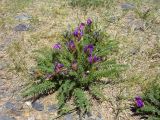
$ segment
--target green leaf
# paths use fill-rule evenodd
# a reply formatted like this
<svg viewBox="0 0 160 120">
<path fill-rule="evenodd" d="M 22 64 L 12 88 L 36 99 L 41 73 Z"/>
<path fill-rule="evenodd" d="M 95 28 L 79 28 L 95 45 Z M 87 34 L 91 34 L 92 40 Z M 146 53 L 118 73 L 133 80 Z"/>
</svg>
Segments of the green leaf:
<svg viewBox="0 0 160 120">
<path fill-rule="evenodd" d="M 84 91 L 78 88 L 77 87 L 74 91 L 74 96 L 75 100 L 74 98 L 76 106 L 80 109 L 85 112 L 88 111 L 89 111 L 89 102 L 85 95 Z"/>
</svg>

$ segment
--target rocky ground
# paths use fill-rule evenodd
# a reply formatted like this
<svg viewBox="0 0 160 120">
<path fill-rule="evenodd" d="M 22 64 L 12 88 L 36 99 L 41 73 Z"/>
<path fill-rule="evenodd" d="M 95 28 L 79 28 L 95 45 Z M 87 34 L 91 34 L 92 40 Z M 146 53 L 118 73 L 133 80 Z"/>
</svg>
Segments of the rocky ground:
<svg viewBox="0 0 160 120">
<path fill-rule="evenodd" d="M 141 118 L 134 116 L 130 110 L 130 106 L 135 95 L 140 95 L 143 90 L 147 88 L 148 83 L 155 79 L 160 73 L 160 0 L 154 0 L 152 1 L 142 0 L 142 2 L 120 0 L 115 2 L 111 8 L 103 8 L 99 7 L 94 9 L 89 8 L 85 11 L 80 8 L 73 8 L 70 6 L 63 0 L 56 1 L 46 0 L 29 0 L 26 2 L 21 2 L 18 0 L 0 0 L 0 15 L 0 120 L 50 120 L 54 119 L 61 120 L 78 120 L 80 119 L 76 111 L 63 116 L 58 116 L 57 111 L 56 93 L 40 99 L 32 103 L 30 100 L 25 101 L 21 96 L 21 92 L 27 82 L 31 81 L 29 75 L 32 67 L 36 65 L 34 58 L 34 51 L 45 46 L 52 46 L 53 43 L 60 40 L 59 35 L 70 24 L 76 25 L 81 20 L 83 21 L 89 17 L 95 20 L 98 19 L 101 26 L 113 39 L 117 39 L 119 42 L 120 51 L 117 57 L 118 62 L 129 65 L 128 70 L 122 74 L 122 78 L 115 85 L 107 85 L 103 92 L 109 100 L 102 103 L 98 103 L 92 100 L 91 102 L 93 106 L 91 112 L 83 116 L 82 120 L 137 120 Z"/>
</svg>

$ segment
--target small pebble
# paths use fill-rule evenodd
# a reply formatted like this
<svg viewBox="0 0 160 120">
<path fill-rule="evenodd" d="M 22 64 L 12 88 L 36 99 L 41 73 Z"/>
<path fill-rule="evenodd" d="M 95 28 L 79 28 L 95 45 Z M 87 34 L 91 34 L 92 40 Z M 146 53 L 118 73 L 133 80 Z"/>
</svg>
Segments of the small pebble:
<svg viewBox="0 0 160 120">
<path fill-rule="evenodd" d="M 12 110 L 16 110 L 16 108 L 14 104 L 10 102 L 6 102 L 4 106 L 5 106 L 5 108 Z"/>
<path fill-rule="evenodd" d="M 44 105 L 38 102 L 34 102 L 33 104 L 32 102 L 32 108 L 33 108 L 38 111 L 43 111 L 44 109 Z"/>
</svg>

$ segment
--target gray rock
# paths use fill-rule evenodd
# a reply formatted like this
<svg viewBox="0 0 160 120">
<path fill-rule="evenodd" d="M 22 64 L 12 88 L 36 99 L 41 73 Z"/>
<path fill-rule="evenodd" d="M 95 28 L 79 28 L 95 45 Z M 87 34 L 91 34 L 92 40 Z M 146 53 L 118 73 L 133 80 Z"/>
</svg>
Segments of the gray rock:
<svg viewBox="0 0 160 120">
<path fill-rule="evenodd" d="M 14 104 L 10 102 L 7 102 L 4 104 L 5 108 L 12 110 L 16 110 L 16 108 Z"/>
<path fill-rule="evenodd" d="M 64 116 L 64 120 L 73 120 L 73 118 L 72 114 L 68 114 Z"/>
<path fill-rule="evenodd" d="M 27 13 L 23 13 L 14 17 L 16 18 L 14 19 L 19 20 L 28 20 L 32 18 L 32 17 L 26 14 Z"/>
<path fill-rule="evenodd" d="M 58 105 L 54 104 L 53 105 L 49 105 L 47 108 L 48 112 L 56 112 L 58 109 Z"/>
<path fill-rule="evenodd" d="M 44 109 L 44 105 L 38 102 L 34 102 L 33 104 L 32 102 L 32 107 L 38 111 L 43 111 Z"/>
<path fill-rule="evenodd" d="M 0 120 L 17 120 L 15 118 L 4 115 L 0 115 Z"/>
<path fill-rule="evenodd" d="M 31 29 L 31 26 L 28 24 L 20 24 L 16 26 L 15 26 L 14 30 L 17 31 L 27 31 Z"/>
<path fill-rule="evenodd" d="M 19 116 L 20 116 L 22 112 L 20 111 L 22 108 L 23 107 L 22 104 L 18 103 L 13 104 L 12 102 L 6 102 L 4 105 L 4 109 L 2 110 L 7 111 L 8 111 L 8 110 L 14 114 L 14 115 Z"/>
<path fill-rule="evenodd" d="M 122 3 L 121 6 L 122 9 L 125 10 L 134 9 L 135 7 L 135 5 L 131 3 Z"/>
</svg>

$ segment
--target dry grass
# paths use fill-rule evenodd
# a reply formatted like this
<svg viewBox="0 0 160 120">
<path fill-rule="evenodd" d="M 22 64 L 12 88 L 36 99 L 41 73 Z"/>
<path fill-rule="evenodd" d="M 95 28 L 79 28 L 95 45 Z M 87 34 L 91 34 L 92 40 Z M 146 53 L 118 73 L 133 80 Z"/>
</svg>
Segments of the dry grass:
<svg viewBox="0 0 160 120">
<path fill-rule="evenodd" d="M 117 57 L 118 61 L 121 63 L 127 64 L 129 66 L 127 71 L 123 74 L 122 81 L 124 81 L 115 85 L 107 87 L 104 91 L 113 103 L 106 102 L 99 106 L 98 103 L 94 103 L 94 110 L 102 108 L 101 110 L 107 120 L 122 119 L 130 120 L 133 119 L 130 115 L 129 111 L 125 109 L 125 105 L 129 105 L 128 102 L 131 99 L 136 95 L 140 94 L 143 90 L 147 88 L 148 83 L 156 77 L 160 72 L 160 17 L 160 12 L 157 5 L 147 1 L 141 2 L 138 0 L 126 0 L 129 2 L 133 2 L 136 6 L 136 10 L 123 11 L 120 7 L 120 3 L 126 2 L 123 0 L 116 2 L 116 5 L 112 4 L 113 6 L 109 8 L 103 7 L 98 7 L 94 9 L 90 8 L 83 10 L 79 7 L 73 7 L 69 6 L 66 0 L 2 0 L 0 8 L 0 31 L 1 29 L 0 38 L 0 42 L 4 43 L 4 39 L 8 37 L 12 39 L 12 42 L 9 46 L 6 53 L 11 61 L 9 70 L 15 70 L 22 75 L 27 76 L 31 68 L 36 65 L 34 58 L 35 54 L 34 51 L 41 48 L 45 46 L 51 47 L 53 43 L 61 40 L 60 35 L 63 31 L 69 25 L 74 28 L 80 21 L 84 21 L 89 17 L 99 22 L 102 29 L 103 29 L 110 34 L 112 38 L 118 39 L 119 42 L 120 52 Z M 14 26 L 21 22 L 31 24 L 34 29 L 26 32 L 16 32 L 13 30 Z M 134 22 L 141 21 L 147 24 L 143 31 L 139 30 L 134 30 L 135 26 L 131 24 L 129 17 L 133 18 Z M 17 21 L 14 17 L 21 13 L 26 13 L 32 17 L 32 19 L 27 21 Z M 144 5 L 150 9 L 151 9 L 150 13 L 145 18 L 142 12 Z M 117 112 L 118 105 L 113 105 L 120 102 L 121 110 Z M 119 94 L 123 98 L 119 100 L 116 99 Z M 111 22 L 112 17 L 114 17 L 116 21 Z M 122 87 L 124 89 L 121 91 Z M 114 117 L 117 115 L 117 118 Z"/>
</svg>

